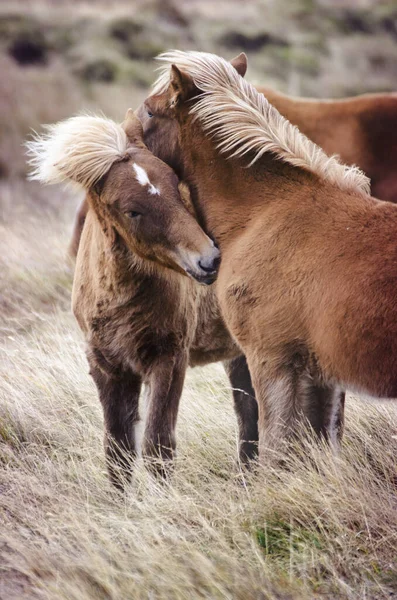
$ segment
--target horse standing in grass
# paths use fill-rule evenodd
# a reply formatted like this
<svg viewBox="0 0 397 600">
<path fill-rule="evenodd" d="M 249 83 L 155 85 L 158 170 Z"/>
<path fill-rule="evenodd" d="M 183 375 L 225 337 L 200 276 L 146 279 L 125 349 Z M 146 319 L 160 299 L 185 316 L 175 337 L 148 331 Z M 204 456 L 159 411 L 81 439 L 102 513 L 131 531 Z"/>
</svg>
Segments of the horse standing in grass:
<svg viewBox="0 0 397 600">
<path fill-rule="evenodd" d="M 228 62 L 214 55 L 174 51 L 160 57 L 167 64 L 152 94 L 145 103 L 150 122 L 150 137 L 163 138 L 168 120 L 176 123 L 178 132 L 178 151 L 171 164 L 190 186 L 199 221 L 218 243 L 222 254 L 217 293 L 225 322 L 246 355 L 259 407 L 259 450 L 263 460 L 269 451 L 278 451 L 303 414 L 316 421 L 321 414 L 331 440 L 335 440 L 337 412 L 342 391 L 350 389 L 378 397 L 397 397 L 397 308 L 395 286 L 397 278 L 397 206 L 369 197 L 369 180 L 357 168 L 347 167 L 334 158 L 328 156 L 280 115 L 255 88 L 245 81 Z"/>
<path fill-rule="evenodd" d="M 106 449 L 111 480 L 121 488 L 128 473 L 126 455 L 136 455 L 135 425 L 139 419 L 138 405 L 142 382 L 146 383 L 149 391 L 149 401 L 143 447 L 143 455 L 171 459 L 175 448 L 175 430 L 179 401 L 188 364 L 203 364 L 223 357 L 232 358 L 242 353 L 230 337 L 218 341 L 217 330 L 224 328 L 216 301 L 211 307 L 212 296 L 194 282 L 209 284 L 215 280 L 219 261 L 219 251 L 183 203 L 178 190 L 178 180 L 172 169 L 151 154 L 143 143 L 141 123 L 130 110 L 122 127 L 107 119 L 95 117 L 77 117 L 53 126 L 48 134 L 28 144 L 35 170 L 31 177 L 45 183 L 74 182 L 86 189 L 89 207 L 76 265 L 72 299 L 74 313 L 87 341 L 87 355 L 91 374 L 96 384 L 104 412 Z"/>
<path fill-rule="evenodd" d="M 303 98 L 294 98 L 262 86 L 257 88 L 275 108 L 329 155 L 338 154 L 344 163 L 359 166 L 371 180 L 372 194 L 380 199 L 397 202 L 397 93 L 368 94 L 337 100 L 322 100 Z M 234 390 L 233 394 L 241 432 L 241 439 L 255 440 L 257 433 L 257 408 L 253 396 L 249 373 L 243 358 L 239 358 L 226 365 Z M 152 136 L 147 110 L 142 105 L 137 113 L 144 126 L 145 139 L 154 154 L 177 169 L 181 161 L 178 145 L 176 123 L 171 120 L 163 121 L 162 125 L 163 137 Z M 87 203 L 85 200 L 78 209 L 70 250 L 72 256 L 76 255 L 87 209 Z M 242 53 L 231 62 L 240 75 L 244 76 L 247 69 L 247 57 Z M 341 396 L 339 427 L 341 435 L 343 422 L 343 396 Z M 316 426 L 318 430 L 323 428 L 320 419 Z M 247 446 L 246 451 L 252 454 L 252 444 L 250 450 Z M 225 331 L 225 336 L 230 335 Z"/>
</svg>

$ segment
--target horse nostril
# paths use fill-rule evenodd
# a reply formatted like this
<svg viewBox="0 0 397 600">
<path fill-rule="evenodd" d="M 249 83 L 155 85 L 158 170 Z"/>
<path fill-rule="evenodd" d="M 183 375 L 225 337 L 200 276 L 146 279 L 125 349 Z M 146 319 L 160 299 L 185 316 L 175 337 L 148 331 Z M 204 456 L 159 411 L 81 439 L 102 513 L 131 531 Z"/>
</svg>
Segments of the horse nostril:
<svg viewBox="0 0 397 600">
<path fill-rule="evenodd" d="M 199 266 L 203 271 L 207 273 L 211 273 L 216 272 L 219 266 L 220 262 L 220 256 L 217 256 L 217 257 L 207 262 L 206 262 L 199 260 Z"/>
</svg>

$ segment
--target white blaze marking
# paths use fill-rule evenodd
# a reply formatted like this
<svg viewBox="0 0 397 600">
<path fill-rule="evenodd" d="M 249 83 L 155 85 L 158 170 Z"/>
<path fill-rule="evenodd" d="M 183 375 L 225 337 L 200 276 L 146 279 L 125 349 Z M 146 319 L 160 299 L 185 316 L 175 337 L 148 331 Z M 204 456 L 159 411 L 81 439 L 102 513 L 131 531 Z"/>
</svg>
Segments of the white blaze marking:
<svg viewBox="0 0 397 600">
<path fill-rule="evenodd" d="M 133 167 L 136 174 L 136 178 L 139 183 L 143 186 L 149 186 L 149 193 L 153 195 L 160 195 L 160 190 L 151 183 L 149 179 L 148 175 L 144 168 L 135 163 L 133 163 Z"/>
</svg>

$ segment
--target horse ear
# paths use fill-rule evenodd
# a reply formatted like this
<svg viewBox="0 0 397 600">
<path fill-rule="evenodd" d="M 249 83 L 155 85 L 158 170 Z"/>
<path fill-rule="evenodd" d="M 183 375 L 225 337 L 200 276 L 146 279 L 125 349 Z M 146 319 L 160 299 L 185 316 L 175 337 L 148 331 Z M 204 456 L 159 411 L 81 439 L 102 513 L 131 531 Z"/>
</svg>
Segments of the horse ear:
<svg viewBox="0 0 397 600">
<path fill-rule="evenodd" d="M 233 66 L 240 76 L 244 77 L 246 73 L 248 64 L 248 60 L 246 54 L 243 52 L 237 56 L 230 61 L 230 64 Z"/>
<path fill-rule="evenodd" d="M 131 144 L 138 145 L 144 145 L 143 136 L 143 132 L 142 123 L 132 109 L 130 107 L 127 112 L 124 120 L 122 124 L 122 127 L 126 133 L 128 139 Z"/>
<path fill-rule="evenodd" d="M 172 94 L 171 99 L 171 104 L 176 104 L 178 100 L 185 101 L 191 97 L 195 89 L 195 86 L 193 80 L 190 75 L 185 72 L 180 70 L 176 65 L 172 64 L 171 69 L 170 86 Z"/>
</svg>

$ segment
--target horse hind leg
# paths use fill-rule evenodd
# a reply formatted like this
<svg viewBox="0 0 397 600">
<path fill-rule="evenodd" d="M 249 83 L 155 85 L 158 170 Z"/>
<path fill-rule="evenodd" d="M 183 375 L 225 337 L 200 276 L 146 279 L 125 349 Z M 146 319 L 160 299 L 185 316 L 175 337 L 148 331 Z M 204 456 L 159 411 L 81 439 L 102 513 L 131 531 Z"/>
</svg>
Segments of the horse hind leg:
<svg viewBox="0 0 397 600">
<path fill-rule="evenodd" d="M 343 437 L 344 425 L 344 416 L 345 392 L 332 386 L 323 386 L 313 385 L 310 391 L 306 396 L 306 400 L 302 409 L 314 432 L 321 438 L 326 440 L 336 450 L 338 450 Z"/>
<path fill-rule="evenodd" d="M 239 459 L 242 465 L 248 465 L 250 460 L 255 459 L 258 453 L 258 406 L 253 388 L 250 374 L 245 356 L 241 356 L 223 363 L 231 384 L 233 396 L 235 413 L 237 418 L 239 433 Z"/>
</svg>

